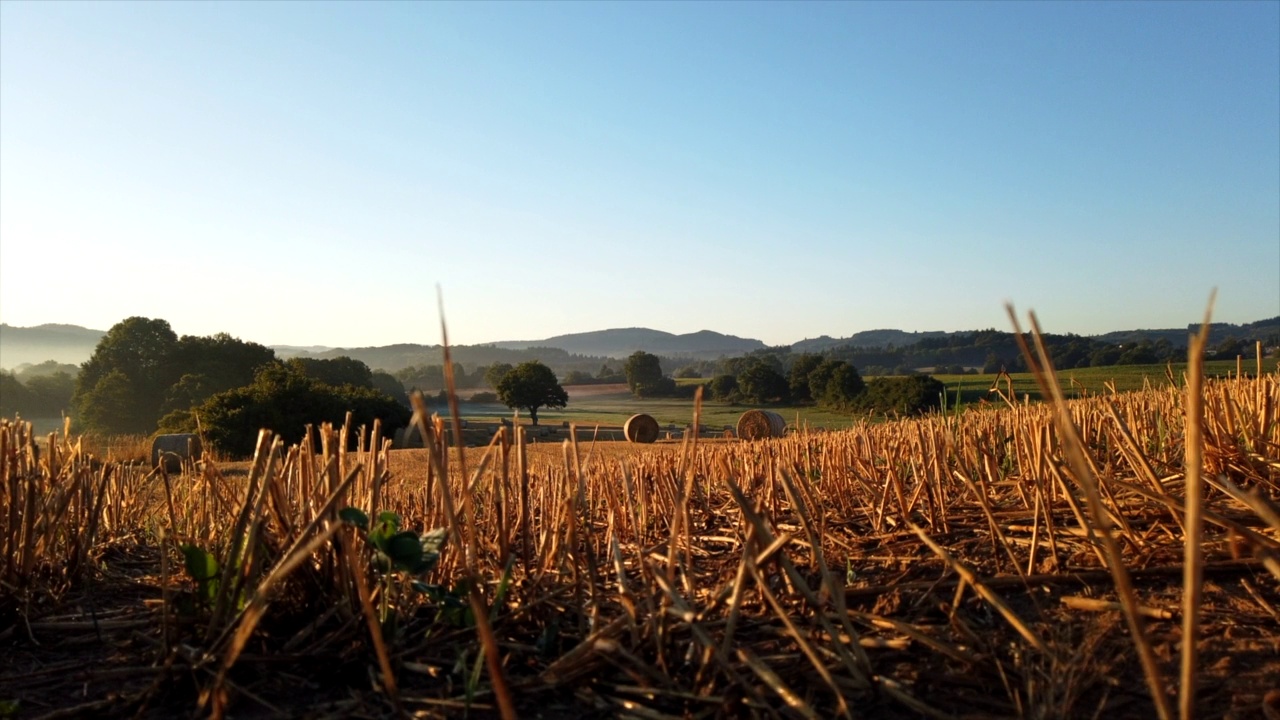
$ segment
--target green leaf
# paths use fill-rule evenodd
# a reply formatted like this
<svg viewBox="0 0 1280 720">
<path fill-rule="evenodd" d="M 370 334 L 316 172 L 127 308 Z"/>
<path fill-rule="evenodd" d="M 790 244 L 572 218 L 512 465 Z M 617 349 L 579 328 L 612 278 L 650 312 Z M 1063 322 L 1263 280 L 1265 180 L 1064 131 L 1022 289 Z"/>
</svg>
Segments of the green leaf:
<svg viewBox="0 0 1280 720">
<path fill-rule="evenodd" d="M 353 507 L 346 507 L 339 511 L 338 515 L 340 520 L 367 532 L 369 525 L 369 517 L 362 511 Z"/>
<path fill-rule="evenodd" d="M 380 513 L 377 521 L 368 535 L 369 540 L 383 553 L 388 553 L 388 541 L 399 532 L 400 517 L 394 513 L 385 511 Z"/>
<path fill-rule="evenodd" d="M 16 717 L 20 709 L 20 700 L 0 700 L 0 717 Z"/>
<path fill-rule="evenodd" d="M 190 577 L 198 583 L 200 596 L 207 601 L 213 601 L 217 595 L 219 568 L 218 562 L 213 554 L 191 544 L 185 544 L 180 547 L 184 555 L 184 566 Z"/>
<path fill-rule="evenodd" d="M 185 544 L 180 547 L 185 557 L 185 568 L 192 579 L 202 583 L 213 579 L 218 576 L 219 569 L 217 561 L 214 555 L 192 544 Z"/>
<path fill-rule="evenodd" d="M 397 568 L 409 570 L 416 566 L 422 559 L 423 550 L 421 542 L 417 534 L 411 531 L 405 531 L 396 534 L 387 540 L 385 552 L 391 559 Z"/>
<path fill-rule="evenodd" d="M 415 575 L 422 575 L 432 570 L 437 565 L 439 558 L 439 553 L 429 552 L 424 552 L 418 561 L 411 566 L 407 568 L 409 572 Z"/>
</svg>

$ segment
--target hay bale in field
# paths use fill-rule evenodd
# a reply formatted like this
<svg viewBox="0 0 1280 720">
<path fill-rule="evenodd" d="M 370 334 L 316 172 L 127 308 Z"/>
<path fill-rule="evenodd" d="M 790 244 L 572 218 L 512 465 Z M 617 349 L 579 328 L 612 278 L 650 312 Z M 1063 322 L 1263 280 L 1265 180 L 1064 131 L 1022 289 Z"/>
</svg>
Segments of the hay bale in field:
<svg viewBox="0 0 1280 720">
<path fill-rule="evenodd" d="M 163 461 L 165 471 L 170 472 L 179 472 L 184 461 L 196 459 L 200 457 L 202 450 L 200 439 L 198 435 L 189 433 L 165 434 L 156 436 L 152 441 L 151 456 L 151 463 L 152 467 Z"/>
<path fill-rule="evenodd" d="M 783 436 L 786 426 L 785 419 L 777 413 L 763 410 L 749 410 L 741 415 L 737 424 L 737 437 L 747 440 L 754 440 Z"/>
<path fill-rule="evenodd" d="M 655 442 L 660 434 L 660 427 L 654 418 L 647 414 L 637 414 L 630 417 L 623 426 L 624 435 L 629 442 L 646 444 Z"/>
</svg>

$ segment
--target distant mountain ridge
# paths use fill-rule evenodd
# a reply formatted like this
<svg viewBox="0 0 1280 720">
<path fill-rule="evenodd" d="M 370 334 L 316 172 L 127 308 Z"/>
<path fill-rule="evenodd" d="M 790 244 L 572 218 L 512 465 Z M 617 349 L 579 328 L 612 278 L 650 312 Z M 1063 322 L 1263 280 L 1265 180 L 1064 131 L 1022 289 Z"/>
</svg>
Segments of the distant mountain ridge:
<svg viewBox="0 0 1280 720">
<path fill-rule="evenodd" d="M 94 330 L 67 324 L 46 324 L 30 327 L 18 327 L 0 323 L 0 368 L 12 369 L 24 364 L 37 364 L 48 360 L 77 365 L 89 359 L 105 331 Z"/>
<path fill-rule="evenodd" d="M 522 350 L 537 347 L 550 347 L 562 349 L 572 354 L 616 358 L 624 358 L 639 350 L 659 355 L 697 357 L 711 359 L 724 355 L 742 354 L 765 348 L 766 344 L 759 340 L 742 338 L 707 330 L 678 335 L 663 331 L 633 327 L 560 335 L 542 340 L 528 341 L 506 341 L 488 344 L 501 349 Z"/>
<path fill-rule="evenodd" d="M 956 333 L 944 331 L 924 331 L 910 332 L 893 329 L 878 329 L 855 333 L 847 338 L 833 338 L 825 335 L 818 338 L 801 340 L 791 345 L 791 351 L 799 353 L 820 353 L 825 350 L 837 347 L 877 348 L 892 345 L 898 347 L 906 346 L 927 338 L 948 336 Z"/>
<path fill-rule="evenodd" d="M 605 330 L 561 335 L 541 340 L 507 341 L 456 347 L 453 352 L 456 363 L 487 365 L 493 362 L 518 362 L 543 355 L 565 359 L 570 356 L 618 360 L 639 349 L 669 358 L 708 359 L 745 354 L 767 348 L 763 341 L 705 330 L 680 335 L 646 328 L 617 328 Z M 106 332 L 67 324 L 48 324 L 24 328 L 0 323 L 0 368 L 11 370 L 20 366 L 54 360 L 60 363 L 79 364 L 87 361 Z M 375 368 L 393 372 L 414 365 L 442 363 L 442 351 L 439 345 L 394 344 L 385 346 L 354 348 L 335 348 L 327 346 L 270 346 L 280 358 L 351 356 Z M 820 353 L 842 347 L 872 348 L 905 347 L 925 339 L 968 334 L 978 331 L 910 331 L 879 329 L 858 332 L 844 338 L 823 337 L 801 340 L 788 347 L 793 352 Z M 1118 345 L 1165 339 L 1174 347 L 1185 347 L 1190 334 L 1200 329 L 1191 323 L 1184 328 L 1115 331 L 1086 337 Z M 1280 316 L 1243 324 L 1219 323 L 1211 324 L 1211 343 L 1231 336 L 1263 339 L 1280 337 Z"/>
<path fill-rule="evenodd" d="M 1168 329 L 1115 331 L 1092 337 L 1094 339 L 1121 345 L 1140 342 L 1146 340 L 1153 342 L 1163 339 L 1176 347 L 1187 347 L 1190 336 L 1200 331 L 1200 324 L 1190 324 L 1184 329 Z M 1280 332 L 1280 316 L 1239 325 L 1227 323 L 1210 323 L 1210 343 L 1222 340 L 1230 336 L 1243 337 L 1253 336 L 1261 339 Z"/>
</svg>

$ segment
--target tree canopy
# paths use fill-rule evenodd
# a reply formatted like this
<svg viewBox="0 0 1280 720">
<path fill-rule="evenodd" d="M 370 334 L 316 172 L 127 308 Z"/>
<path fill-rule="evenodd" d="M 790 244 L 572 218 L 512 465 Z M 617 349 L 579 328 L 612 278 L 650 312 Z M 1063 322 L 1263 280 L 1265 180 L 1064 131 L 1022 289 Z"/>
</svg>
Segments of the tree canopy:
<svg viewBox="0 0 1280 720">
<path fill-rule="evenodd" d="M 788 383 L 792 399 L 797 401 L 814 400 L 818 399 L 812 395 L 809 382 L 809 376 L 823 361 L 823 356 L 815 354 L 806 353 L 796 356 L 787 375 Z"/>
<path fill-rule="evenodd" d="M 106 433 L 151 433 L 166 413 L 185 413 L 214 394 L 253 383 L 255 372 L 275 359 L 273 351 L 259 344 L 242 341 L 224 333 L 208 336 L 183 336 L 180 340 L 165 320 L 140 317 L 131 317 L 115 325 L 103 336 L 90 359 L 82 366 L 76 379 L 72 402 L 75 417 L 84 430 Z"/>
<path fill-rule="evenodd" d="M 178 369 L 174 362 L 178 339 L 166 320 L 131 317 L 112 327 L 99 342 L 94 353 L 83 366 L 77 378 L 73 399 L 77 418 L 85 430 L 109 433 L 130 433 L 145 434 L 153 431 L 160 416 L 167 391 L 178 381 Z"/>
<path fill-rule="evenodd" d="M 12 417 L 16 412 L 29 419 L 40 418 L 58 418 L 64 413 L 70 413 L 72 409 L 71 399 L 75 388 L 74 374 L 79 372 L 76 366 L 59 365 L 51 361 L 40 366 L 29 366 L 16 373 L 0 372 L 0 416 Z M 68 368 L 73 372 L 62 369 L 49 371 L 49 367 Z"/>
<path fill-rule="evenodd" d="M 344 356 L 333 358 L 293 358 L 288 360 L 288 364 L 303 374 L 324 384 L 336 387 L 347 385 L 368 388 L 373 387 L 372 372 L 364 362 Z"/>
<path fill-rule="evenodd" d="M 485 383 L 496 390 L 505 376 L 515 368 L 512 365 L 504 362 L 495 362 L 486 369 L 484 373 L 484 379 Z"/>
<path fill-rule="evenodd" d="M 335 386 L 324 383 L 302 371 L 301 365 L 276 362 L 263 367 L 256 376 L 252 384 L 215 394 L 196 409 L 207 437 L 212 444 L 225 452 L 242 456 L 252 453 L 260 428 L 270 429 L 290 444 L 300 442 L 308 425 L 317 426 L 323 423 L 342 424 L 348 411 L 355 425 L 370 429 L 375 419 L 380 420 L 384 437 L 390 437 L 396 429 L 407 425 L 411 414 L 408 408 L 378 390 L 347 384 Z"/>
<path fill-rule="evenodd" d="M 510 408 L 520 408 L 528 410 L 533 426 L 538 424 L 538 410 L 543 407 L 558 408 L 566 407 L 568 400 L 568 394 L 559 383 L 554 373 L 550 368 L 538 361 L 530 361 L 522 363 L 503 375 L 496 388 L 500 401 Z"/>
<path fill-rule="evenodd" d="M 876 377 L 867 382 L 864 392 L 860 393 L 853 405 L 855 409 L 871 411 L 887 415 L 918 415 L 940 408 L 945 387 L 940 381 L 928 375 L 917 375 L 908 377 Z"/>
<path fill-rule="evenodd" d="M 635 351 L 627 360 L 624 366 L 624 373 L 631 392 L 638 397 L 651 397 L 675 394 L 675 381 L 664 376 L 658 356 L 644 351 Z"/>
<path fill-rule="evenodd" d="M 763 403 L 787 400 L 789 393 L 788 380 L 768 363 L 753 363 L 740 374 L 737 378 L 740 393 L 748 402 Z"/>
</svg>

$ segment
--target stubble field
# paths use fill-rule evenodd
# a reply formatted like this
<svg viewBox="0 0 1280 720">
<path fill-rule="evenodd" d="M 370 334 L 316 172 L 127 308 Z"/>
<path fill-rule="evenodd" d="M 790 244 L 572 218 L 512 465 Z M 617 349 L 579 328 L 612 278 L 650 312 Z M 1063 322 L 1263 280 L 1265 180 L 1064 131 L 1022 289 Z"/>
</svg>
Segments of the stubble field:
<svg viewBox="0 0 1280 720">
<path fill-rule="evenodd" d="M 2 428 L 4 583 L 0 604 L 0 703 L 20 717 L 128 716 L 309 717 L 1048 717 L 1153 717 L 1175 715 L 1180 702 L 1198 717 L 1271 717 L 1280 707 L 1280 421 L 1280 376 L 1259 377 L 1172 384 L 1055 403 L 998 402 L 965 413 L 815 432 L 755 443 L 689 437 L 651 446 L 526 438 L 523 426 L 478 449 L 444 447 L 445 423 L 419 414 L 420 429 L 436 442 L 421 450 L 390 450 L 375 436 L 359 440 L 327 427 L 301 447 L 285 448 L 265 434 L 253 463 L 204 466 L 174 477 L 97 462 L 62 438 L 48 448 L 12 424 Z M 686 403 L 684 424 L 707 424 L 705 409 Z"/>
</svg>

